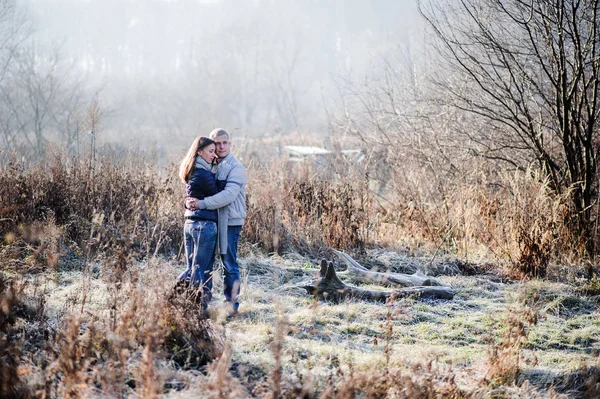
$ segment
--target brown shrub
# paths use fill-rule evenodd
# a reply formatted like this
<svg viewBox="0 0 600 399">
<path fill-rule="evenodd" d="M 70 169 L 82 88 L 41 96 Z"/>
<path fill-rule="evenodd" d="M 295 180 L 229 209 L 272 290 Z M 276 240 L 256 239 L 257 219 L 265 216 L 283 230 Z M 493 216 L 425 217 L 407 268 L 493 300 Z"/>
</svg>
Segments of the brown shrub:
<svg viewBox="0 0 600 399">
<path fill-rule="evenodd" d="M 503 242 L 505 252 L 510 260 L 510 270 L 515 277 L 544 277 L 549 262 L 554 259 L 558 260 L 562 256 L 579 250 L 577 240 L 573 240 L 571 227 L 569 221 L 568 195 L 559 196 L 552 193 L 548 185 L 548 181 L 541 179 L 539 174 L 529 172 L 503 175 L 503 188 L 496 196 L 497 206 L 499 210 L 493 223 L 487 228 L 498 237 L 497 241 Z M 505 233 L 500 235 L 503 228 Z"/>
<path fill-rule="evenodd" d="M 19 304 L 22 291 L 24 287 L 18 284 L 13 280 L 9 281 L 4 274 L 0 272 L 0 397 L 10 399 L 25 398 L 29 397 L 29 392 L 25 387 L 19 376 L 18 369 L 21 356 L 21 344 L 16 338 L 16 332 L 13 327 L 15 319 L 12 313 L 14 308 Z"/>
<path fill-rule="evenodd" d="M 380 228 L 380 234 L 387 233 L 386 242 L 406 241 L 409 246 L 434 246 L 464 257 L 492 256 L 499 260 L 510 274 L 518 278 L 529 276 L 545 277 L 548 263 L 552 261 L 566 262 L 581 259 L 583 246 L 570 223 L 571 210 L 569 206 L 568 193 L 557 195 L 550 190 L 546 181 L 533 171 L 500 173 L 494 178 L 479 172 L 469 176 L 441 181 L 423 171 L 415 171 L 413 177 L 402 182 L 395 189 L 392 205 L 382 213 L 385 230 Z"/>
<path fill-rule="evenodd" d="M 42 266 L 55 263 L 64 255 L 75 252 L 91 255 L 110 247 L 112 242 L 120 239 L 129 241 L 133 251 L 146 256 L 161 253 L 171 254 L 178 251 L 181 241 L 181 222 L 183 191 L 172 172 L 162 179 L 154 165 L 145 163 L 140 155 L 132 154 L 115 162 L 106 156 L 97 160 L 93 169 L 83 158 L 68 157 L 62 152 L 58 151 L 39 161 L 29 163 L 15 155 L 0 168 L 0 218 L 0 235 L 13 249 L 13 258 L 22 259 L 34 254 Z M 101 243 L 107 247 L 100 248 Z"/>
<path fill-rule="evenodd" d="M 224 349 L 224 342 L 222 337 L 215 328 L 213 322 L 207 318 L 201 307 L 191 298 L 187 296 L 176 296 L 169 301 L 165 311 L 165 320 L 167 328 L 167 333 L 164 340 L 164 346 L 168 353 L 168 358 L 183 368 L 196 368 L 204 366 L 222 355 Z"/>
<path fill-rule="evenodd" d="M 531 326 L 537 324 L 537 312 L 533 309 L 529 307 L 517 310 L 510 309 L 504 323 L 505 330 L 500 345 L 491 345 L 488 355 L 488 369 L 486 377 L 486 381 L 492 386 L 511 385 L 516 383 L 520 374 L 523 364 L 528 360 L 524 354 L 523 349 L 526 344 Z"/>
<path fill-rule="evenodd" d="M 270 252 L 292 251 L 297 250 L 317 256 L 330 248 L 362 250 L 367 242 L 370 225 L 369 216 L 371 201 L 366 178 L 351 170 L 345 170 L 345 175 L 337 174 L 325 167 L 314 166 L 309 164 L 299 165 L 280 159 L 261 165 L 250 165 L 249 170 L 248 197 L 248 216 L 243 232 L 250 242 L 259 244 L 263 248 Z"/>
<path fill-rule="evenodd" d="M 531 171 L 499 174 L 494 178 L 483 172 L 461 177 L 451 178 L 415 168 L 389 171 L 387 191 L 376 195 L 368 186 L 375 183 L 364 171 L 365 166 L 340 163 L 329 165 L 291 164 L 282 159 L 254 161 L 248 164 L 248 215 L 244 228 L 244 241 L 267 252 L 291 252 L 297 250 L 318 257 L 331 248 L 360 251 L 370 243 L 441 248 L 464 257 L 493 256 L 503 262 L 514 277 L 544 276 L 547 264 L 552 261 L 575 261 L 585 254 L 585 246 L 569 222 L 572 212 L 567 194 L 556 196 L 539 175 Z M 118 157 L 99 157 L 92 168 L 86 160 L 66 156 L 57 150 L 39 162 L 29 164 L 15 156 L 7 157 L 0 171 L 0 234 L 11 247 L 2 247 L 1 255 L 12 262 L 27 260 L 29 267 L 65 267 L 69 258 L 94 256 L 111 250 L 117 241 L 138 258 L 161 254 L 179 254 L 181 250 L 182 203 L 184 192 L 175 175 L 175 167 L 171 166 L 161 175 L 154 164 L 146 162 L 142 154 L 129 153 Z"/>
</svg>

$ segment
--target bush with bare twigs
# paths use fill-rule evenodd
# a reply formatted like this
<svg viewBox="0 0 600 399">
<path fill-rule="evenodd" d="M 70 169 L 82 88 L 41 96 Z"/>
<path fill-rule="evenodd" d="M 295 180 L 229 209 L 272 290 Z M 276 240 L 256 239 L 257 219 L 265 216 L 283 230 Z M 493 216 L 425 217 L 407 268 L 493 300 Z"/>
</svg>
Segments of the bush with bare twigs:
<svg viewBox="0 0 600 399">
<path fill-rule="evenodd" d="M 549 262 L 577 262 L 583 258 L 583 244 L 572 232 L 568 196 L 558 196 L 552 193 L 546 181 L 533 171 L 502 173 L 492 182 L 483 173 L 477 173 L 466 179 L 434 183 L 436 176 L 422 177 L 423 185 L 401 184 L 394 192 L 395 197 L 388 210 L 382 213 L 382 223 L 378 231 L 380 235 L 385 235 L 385 242 L 404 241 L 412 246 L 433 245 L 466 258 L 486 257 L 498 260 L 508 273 L 519 278 L 530 276 L 544 277 Z M 423 189 L 432 185 L 442 187 L 441 191 Z"/>
<path fill-rule="evenodd" d="M 244 228 L 245 235 L 251 243 L 258 243 L 269 252 L 298 251 L 318 255 L 329 248 L 350 249 L 361 251 L 367 243 L 370 225 L 369 213 L 372 200 L 368 190 L 368 178 L 351 170 L 346 170 L 344 175 L 334 174 L 325 167 L 289 164 L 280 159 L 272 161 L 268 164 L 249 169 L 250 180 L 248 192 L 248 218 Z"/>
<path fill-rule="evenodd" d="M 64 153 L 58 152 L 36 162 L 28 162 L 14 156 L 0 168 L 0 197 L 2 221 L 0 225 L 0 234 L 10 244 L 10 251 L 5 249 L 2 254 L 14 261 L 29 258 L 31 265 L 55 266 L 62 255 L 93 254 L 112 248 L 98 246 L 126 238 L 135 252 L 145 255 L 177 252 L 181 242 L 181 213 L 182 193 L 173 173 L 163 179 L 155 168 L 133 154 L 128 158 L 116 162 L 104 156 L 97 160 L 93 171 L 83 158 L 69 158 Z"/>
<path fill-rule="evenodd" d="M 531 326 L 537 324 L 538 312 L 531 308 L 525 308 L 523 309 L 510 311 L 504 324 L 505 330 L 499 345 L 491 345 L 488 360 L 488 370 L 486 378 L 491 386 L 511 385 L 516 383 L 523 366 L 527 361 L 532 360 L 527 358 L 523 350 L 526 344 Z"/>
<path fill-rule="evenodd" d="M 14 310 L 19 304 L 24 286 L 13 280 L 9 281 L 3 273 L 0 273 L 0 397 L 7 398 L 27 398 L 29 393 L 19 375 L 18 369 L 21 352 L 21 344 L 17 338 L 16 330 L 14 327 L 15 321 Z"/>
</svg>

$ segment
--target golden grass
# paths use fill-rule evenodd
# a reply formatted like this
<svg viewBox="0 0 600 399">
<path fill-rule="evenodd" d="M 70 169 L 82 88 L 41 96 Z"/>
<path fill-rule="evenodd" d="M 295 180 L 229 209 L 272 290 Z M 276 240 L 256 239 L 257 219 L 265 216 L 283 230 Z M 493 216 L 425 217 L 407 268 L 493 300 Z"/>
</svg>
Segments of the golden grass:
<svg viewBox="0 0 600 399">
<path fill-rule="evenodd" d="M 23 362 L 19 368 L 19 375 L 28 375 L 27 388 L 37 396 L 44 392 L 50 397 L 150 396 L 166 391 L 168 397 L 274 397 L 296 397 L 301 394 L 307 397 L 486 397 L 494 390 L 502 389 L 506 397 L 542 397 L 540 393 L 522 383 L 529 374 L 546 370 L 546 376 L 566 375 L 586 364 L 596 364 L 597 359 L 589 350 L 599 332 L 596 309 L 572 301 L 564 303 L 568 311 L 546 306 L 555 298 L 569 295 L 569 286 L 562 284 L 546 285 L 535 280 L 516 284 L 495 283 L 494 289 L 484 277 L 438 276 L 457 290 L 457 297 L 452 301 L 423 301 L 401 300 L 385 305 L 353 300 L 337 304 L 319 303 L 302 293 L 275 290 L 271 282 L 252 279 L 245 285 L 240 317 L 227 322 L 220 312 L 218 298 L 213 301 L 211 319 L 195 324 L 190 319 L 176 320 L 177 315 L 184 315 L 182 308 L 169 310 L 167 291 L 183 264 L 156 260 L 128 265 L 138 271 L 123 279 L 115 312 L 110 292 L 113 282 L 99 273 L 86 282 L 83 272 L 60 272 L 58 281 L 53 273 L 38 276 L 40 283 L 46 276 L 46 313 L 49 324 L 59 332 L 52 344 L 57 354 L 37 352 L 38 359 L 48 358 L 49 364 Z M 169 331 L 181 331 L 189 341 L 199 336 L 188 329 L 203 324 L 208 328 L 207 344 L 218 347 L 208 368 L 181 354 L 191 352 L 169 344 Z M 295 272 L 282 275 L 280 283 L 286 284 L 308 278 L 315 269 L 303 267 L 304 277 L 299 274 L 296 263 L 276 256 L 263 261 L 257 258 L 241 262 L 248 276 L 273 268 Z M 542 311 L 538 325 L 530 325 L 528 335 L 502 336 L 514 323 L 506 323 L 509 306 L 533 302 Z M 509 363 L 491 377 L 490 361 L 497 366 L 520 359 L 523 354 L 537 359 L 537 366 L 519 360 L 519 376 L 513 373 L 515 363 Z M 97 295 L 88 295 L 85 311 L 80 313 L 84 283 Z M 210 350 L 202 345 L 189 346 L 195 350 Z M 35 295 L 30 286 L 23 296 Z"/>
<path fill-rule="evenodd" d="M 391 397 L 410 398 L 535 397 L 556 395 L 548 388 L 554 384 L 561 393 L 597 393 L 597 285 L 592 278 L 583 283 L 580 269 L 553 267 L 557 261 L 582 259 L 581 246 L 569 228 L 565 200 L 550 194 L 544 181 L 533 173 L 503 175 L 500 186 L 472 179 L 447 184 L 441 196 L 416 186 L 418 173 L 405 187 L 396 186 L 386 207 L 373 199 L 368 172 L 341 162 L 324 174 L 310 165 L 292 168 L 283 159 L 249 164 L 249 215 L 240 249 L 242 266 L 241 316 L 228 322 L 218 299 L 222 290 L 221 271 L 215 270 L 214 296 L 209 319 L 187 299 L 171 295 L 175 277 L 181 269 L 181 208 L 183 192 L 170 170 L 160 173 L 137 157 L 115 160 L 99 157 L 92 168 L 83 160 L 69 159 L 58 153 L 39 163 L 26 164 L 16 158 L 3 160 L 0 172 L 2 285 L 0 291 L 1 394 L 17 397 L 319 397 L 324 398 Z M 456 290 L 454 301 L 397 300 L 384 305 L 353 300 L 336 304 L 317 302 L 291 286 L 315 274 L 318 257 L 331 258 L 330 247 L 349 250 L 365 266 L 410 273 L 420 268 Z M 561 284 L 537 279 L 546 275 L 564 280 Z M 542 383 L 539 375 L 554 376 L 551 383 Z M 523 281 L 507 280 L 507 275 L 531 278 Z M 531 309 L 519 313 L 508 309 Z"/>
</svg>

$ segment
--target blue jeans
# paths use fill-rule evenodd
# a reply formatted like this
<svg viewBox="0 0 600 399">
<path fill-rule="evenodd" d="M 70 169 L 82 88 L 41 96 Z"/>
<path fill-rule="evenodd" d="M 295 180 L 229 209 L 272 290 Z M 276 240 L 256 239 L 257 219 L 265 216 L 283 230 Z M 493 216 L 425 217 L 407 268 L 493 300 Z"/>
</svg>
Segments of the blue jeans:
<svg viewBox="0 0 600 399">
<path fill-rule="evenodd" d="M 202 286 L 202 299 L 205 304 L 209 302 L 212 296 L 212 276 L 214 261 L 214 257 L 217 241 L 217 230 L 216 223 L 212 221 L 200 220 L 195 221 L 187 220 L 184 226 L 184 235 L 185 249 L 187 264 L 187 269 L 177 277 L 181 280 L 189 280 L 190 285 L 196 288 Z"/>
<path fill-rule="evenodd" d="M 221 256 L 224 268 L 224 293 L 226 301 L 232 303 L 233 308 L 236 310 L 239 308 L 239 304 L 238 300 L 240 292 L 240 279 L 239 266 L 237 262 L 237 257 L 238 243 L 242 228 L 242 226 L 228 226 L 227 233 L 227 253 Z"/>
</svg>

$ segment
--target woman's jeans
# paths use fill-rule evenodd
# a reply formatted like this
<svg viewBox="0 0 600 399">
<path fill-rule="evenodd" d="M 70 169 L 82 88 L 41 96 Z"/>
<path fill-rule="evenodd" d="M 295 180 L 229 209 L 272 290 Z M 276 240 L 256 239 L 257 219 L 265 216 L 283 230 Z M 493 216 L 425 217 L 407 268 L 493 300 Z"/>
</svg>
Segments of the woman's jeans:
<svg viewBox="0 0 600 399">
<path fill-rule="evenodd" d="M 183 280 L 188 280 L 191 286 L 197 288 L 202 287 L 202 300 L 203 304 L 207 304 L 211 300 L 212 294 L 212 276 L 214 260 L 214 256 L 217 242 L 217 230 L 216 223 L 212 221 L 200 220 L 186 220 L 184 227 L 184 237 L 187 268 L 183 273 L 179 275 L 178 279 Z"/>
</svg>

